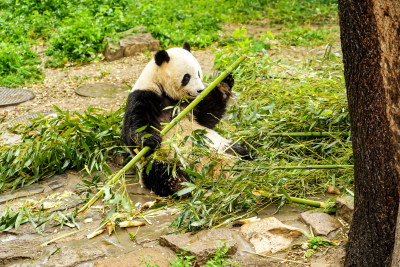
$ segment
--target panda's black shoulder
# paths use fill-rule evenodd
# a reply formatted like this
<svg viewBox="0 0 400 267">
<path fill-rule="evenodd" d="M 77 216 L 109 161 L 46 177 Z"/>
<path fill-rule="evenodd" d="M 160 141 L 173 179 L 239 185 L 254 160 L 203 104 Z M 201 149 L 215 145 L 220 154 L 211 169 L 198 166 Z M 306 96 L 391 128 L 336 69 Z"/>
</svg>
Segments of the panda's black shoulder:
<svg viewBox="0 0 400 267">
<path fill-rule="evenodd" d="M 135 90 L 130 93 L 128 99 L 127 105 L 127 109 L 132 108 L 139 106 L 146 106 L 149 108 L 154 108 L 159 107 L 162 102 L 162 97 L 156 93 L 150 90 L 143 90 L 139 89 L 141 90 Z"/>
<path fill-rule="evenodd" d="M 129 113 L 130 111 L 138 108 L 145 109 L 149 112 L 155 115 L 160 113 L 165 107 L 172 106 L 176 105 L 177 101 L 168 96 L 163 90 L 161 95 L 151 90 L 141 89 L 136 89 L 129 94 L 127 105 L 127 112 Z"/>
</svg>

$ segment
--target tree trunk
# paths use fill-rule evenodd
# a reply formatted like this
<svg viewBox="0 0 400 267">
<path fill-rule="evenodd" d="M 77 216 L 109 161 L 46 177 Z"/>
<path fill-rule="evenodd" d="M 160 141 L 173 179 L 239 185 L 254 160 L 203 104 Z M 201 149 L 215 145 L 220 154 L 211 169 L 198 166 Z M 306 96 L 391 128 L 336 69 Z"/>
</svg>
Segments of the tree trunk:
<svg viewBox="0 0 400 267">
<path fill-rule="evenodd" d="M 397 222 L 395 238 L 395 244 L 392 255 L 392 259 L 391 266 L 394 267 L 399 267 L 400 265 L 400 208 L 399 211 L 397 218 Z"/>
<path fill-rule="evenodd" d="M 400 179 L 400 60 L 400 3 L 396 0 L 339 0 L 338 5 L 345 78 L 350 116 L 354 159 L 355 211 L 349 235 L 349 240 L 346 250 L 345 266 L 382 266 L 389 265 L 394 244 L 399 198 L 398 187 Z"/>
</svg>

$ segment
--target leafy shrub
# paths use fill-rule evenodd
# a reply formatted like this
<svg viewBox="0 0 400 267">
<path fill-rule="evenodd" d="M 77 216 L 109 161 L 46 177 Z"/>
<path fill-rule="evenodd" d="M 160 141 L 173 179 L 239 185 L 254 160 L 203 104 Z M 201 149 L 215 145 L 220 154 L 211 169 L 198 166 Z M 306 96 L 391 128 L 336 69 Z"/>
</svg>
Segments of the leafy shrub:
<svg viewBox="0 0 400 267">
<path fill-rule="evenodd" d="M 65 62 L 68 61 L 74 61 L 81 62 L 90 61 L 95 58 L 99 52 L 103 50 L 105 45 L 103 42 L 104 34 L 104 30 L 96 25 L 96 21 L 86 14 L 81 14 L 73 18 L 68 18 L 57 32 L 49 41 L 50 48 L 47 51 L 47 55 L 53 55 L 55 58 L 60 59 Z"/>
<path fill-rule="evenodd" d="M 5 43 L 0 43 L 0 84 L 4 86 L 11 86 L 11 87 L 26 83 L 30 83 L 36 81 L 42 80 L 42 70 L 35 65 L 41 62 L 40 61 L 35 53 L 31 51 L 29 47 L 23 44 L 18 46 Z"/>
</svg>

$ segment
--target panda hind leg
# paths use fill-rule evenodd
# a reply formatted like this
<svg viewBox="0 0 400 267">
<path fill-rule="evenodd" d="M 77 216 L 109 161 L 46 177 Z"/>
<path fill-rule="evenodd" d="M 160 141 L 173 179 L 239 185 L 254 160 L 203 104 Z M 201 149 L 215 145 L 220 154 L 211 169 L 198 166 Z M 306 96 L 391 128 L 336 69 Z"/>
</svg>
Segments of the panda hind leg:
<svg viewBox="0 0 400 267">
<path fill-rule="evenodd" d="M 176 172 L 176 177 L 173 177 L 172 172 L 172 166 L 167 163 L 159 161 L 153 161 L 152 168 L 147 175 L 145 167 L 142 170 L 142 180 L 144 184 L 147 188 L 151 190 L 155 193 L 160 196 L 168 196 L 172 195 L 184 187 L 180 184 L 189 180 L 187 173 L 179 169 Z"/>
<path fill-rule="evenodd" d="M 224 152 L 230 155 L 232 155 L 240 157 L 241 159 L 248 160 L 252 160 L 253 158 L 249 151 L 245 148 L 239 144 L 237 143 L 232 142 L 229 146 L 227 150 Z"/>
</svg>

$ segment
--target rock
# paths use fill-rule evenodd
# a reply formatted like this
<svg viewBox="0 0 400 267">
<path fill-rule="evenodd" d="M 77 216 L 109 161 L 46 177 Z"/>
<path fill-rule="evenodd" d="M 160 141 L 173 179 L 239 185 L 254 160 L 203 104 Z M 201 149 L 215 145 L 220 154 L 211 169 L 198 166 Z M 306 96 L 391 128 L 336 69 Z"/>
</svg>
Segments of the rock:
<svg viewBox="0 0 400 267">
<path fill-rule="evenodd" d="M 344 220 L 348 223 L 351 224 L 352 219 L 354 211 L 354 198 L 352 197 L 345 197 L 343 198 L 337 198 L 336 201 L 336 215 Z"/>
<path fill-rule="evenodd" d="M 0 204 L 4 203 L 11 200 L 18 198 L 25 197 L 44 192 L 44 187 L 42 186 L 34 185 L 30 185 L 19 189 L 18 189 L 12 192 L 8 192 L 6 193 L 0 194 Z"/>
<path fill-rule="evenodd" d="M 136 53 L 141 52 L 145 52 L 146 50 L 153 51 L 157 51 L 160 45 L 160 42 L 152 37 L 150 33 L 139 33 L 132 36 L 128 36 L 120 40 L 120 46 L 124 47 L 124 57 L 130 56 L 135 54 Z"/>
<path fill-rule="evenodd" d="M 212 252 L 218 247 L 225 243 L 229 248 L 227 254 L 232 255 L 237 252 L 237 243 L 233 239 L 232 233 L 229 229 L 219 228 L 214 229 L 202 231 L 195 234 L 194 235 L 190 233 L 169 235 L 161 236 L 159 240 L 160 245 L 168 247 L 177 253 L 185 252 L 196 257 L 196 262 L 200 265 L 206 263 L 211 257 Z"/>
<path fill-rule="evenodd" d="M 57 266 L 72 267 L 86 262 L 95 260 L 106 256 L 105 252 L 103 249 L 96 247 L 91 247 L 88 245 L 85 246 L 83 245 L 75 247 L 69 244 L 64 245 L 60 245 L 58 252 L 50 255 L 48 260 L 44 266 Z M 109 265 L 112 266 L 117 266 L 115 265 Z"/>
<path fill-rule="evenodd" d="M 307 224 L 311 226 L 314 234 L 317 235 L 322 235 L 326 236 L 328 235 L 342 226 L 335 218 L 325 213 L 319 212 L 308 211 L 300 214 L 300 218 Z"/>
<path fill-rule="evenodd" d="M 3 239 L 0 247 L 0 266 L 5 266 L 9 264 L 21 261 L 34 260 L 38 258 L 42 253 L 39 241 L 21 240 L 16 239 L 5 243 Z"/>
<path fill-rule="evenodd" d="M 104 53 L 105 59 L 108 61 L 112 61 L 117 60 L 123 57 L 124 55 L 124 49 L 118 45 L 114 44 L 108 40 L 108 42 L 105 48 Z"/>
<path fill-rule="evenodd" d="M 288 246 L 292 243 L 294 239 L 302 235 L 302 230 L 298 228 L 290 226 L 284 224 L 274 217 L 268 217 L 259 221 L 246 224 L 241 227 L 241 234 L 245 236 L 248 241 L 253 245 L 256 253 L 267 254 L 276 252 Z"/>
<path fill-rule="evenodd" d="M 150 248 L 144 248 L 146 249 L 132 251 L 128 253 L 102 260 L 99 261 L 94 264 L 95 267 L 121 266 L 128 267 L 151 266 L 168 267 L 169 265 L 168 259 L 164 256 L 158 251 L 154 249 Z"/>
<path fill-rule="evenodd" d="M 109 39 L 104 52 L 105 57 L 107 61 L 111 61 L 119 59 L 123 57 L 131 56 L 138 52 L 153 51 L 157 51 L 160 45 L 160 42 L 152 37 L 150 33 L 137 33 L 132 35 L 126 36 L 119 40 L 119 45 L 114 43 Z"/>
<path fill-rule="evenodd" d="M 47 187 L 48 185 L 50 189 L 55 190 L 66 185 L 67 183 L 67 174 L 63 173 L 65 174 L 55 175 L 50 178 L 45 180 L 47 183 Z"/>
<path fill-rule="evenodd" d="M 344 266 L 345 256 L 346 255 L 345 250 L 345 243 L 341 243 L 341 244 L 335 247 L 332 247 L 323 253 L 319 255 L 317 251 L 316 255 L 317 257 L 314 256 L 310 258 L 311 263 L 310 261 L 312 267 L 339 267 Z"/>
</svg>

